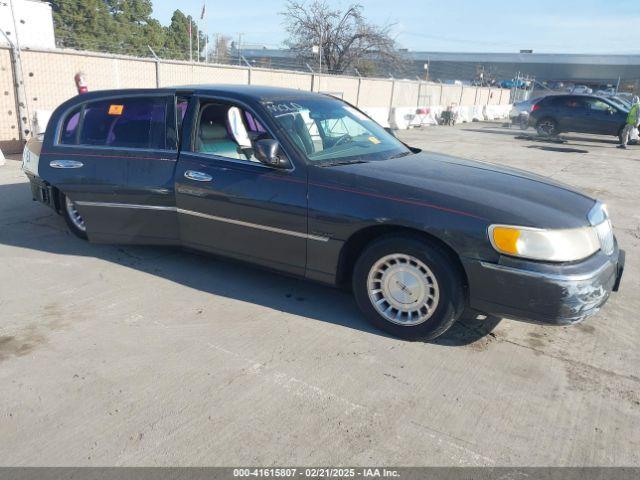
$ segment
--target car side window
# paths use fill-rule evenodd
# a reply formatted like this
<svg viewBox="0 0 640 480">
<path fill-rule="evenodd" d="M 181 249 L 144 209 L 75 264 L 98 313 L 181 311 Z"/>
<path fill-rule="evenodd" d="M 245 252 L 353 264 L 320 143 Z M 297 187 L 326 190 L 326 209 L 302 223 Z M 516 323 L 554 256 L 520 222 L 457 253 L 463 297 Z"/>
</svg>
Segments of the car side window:
<svg viewBox="0 0 640 480">
<path fill-rule="evenodd" d="M 253 153 L 252 144 L 257 140 L 271 137 L 258 119 L 250 112 L 240 107 L 229 103 L 215 102 L 206 102 L 201 105 L 198 120 L 194 151 L 231 159 L 258 162 Z M 242 123 L 247 133 L 250 145 L 240 145 L 234 136 L 230 121 L 230 112 L 233 108 L 238 114 L 235 118 Z"/>
<path fill-rule="evenodd" d="M 166 97 L 133 97 L 116 99 L 100 100 L 86 103 L 80 111 L 72 111 L 64 120 L 59 143 L 67 145 L 71 144 L 88 146 L 120 148 L 164 149 L 176 147 L 167 145 L 167 127 L 166 122 L 168 106 Z M 78 127 L 79 133 L 74 132 Z"/>
<path fill-rule="evenodd" d="M 613 107 L 606 103 L 600 100 L 594 99 L 590 99 L 588 100 L 587 101 L 587 105 L 591 110 L 599 112 L 606 112 L 613 111 Z"/>
<path fill-rule="evenodd" d="M 77 135 L 79 128 L 79 123 L 81 112 L 81 107 L 77 107 L 68 113 L 62 125 L 60 136 L 59 143 L 64 145 L 75 144 L 77 140 Z"/>
<path fill-rule="evenodd" d="M 583 100 L 579 98 L 575 97 L 564 97 L 556 100 L 555 105 L 561 107 L 572 109 L 581 109 L 586 107 Z"/>
</svg>

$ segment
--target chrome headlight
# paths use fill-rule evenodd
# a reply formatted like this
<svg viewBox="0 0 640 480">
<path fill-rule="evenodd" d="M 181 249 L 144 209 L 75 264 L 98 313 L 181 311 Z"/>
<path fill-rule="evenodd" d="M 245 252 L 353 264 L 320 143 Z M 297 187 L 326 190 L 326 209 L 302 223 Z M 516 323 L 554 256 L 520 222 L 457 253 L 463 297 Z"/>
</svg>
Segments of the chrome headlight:
<svg viewBox="0 0 640 480">
<path fill-rule="evenodd" d="M 606 205 L 599 202 L 597 202 L 588 214 L 588 220 L 595 229 L 599 239 L 602 251 L 608 255 L 612 254 L 615 248 L 615 243 L 611 221 L 610 221 Z"/>
<path fill-rule="evenodd" d="M 505 225 L 490 225 L 489 230 L 489 238 L 494 249 L 503 254 L 529 259 L 556 262 L 564 262 L 581 260 L 593 254 L 601 249 L 605 254 L 609 255 L 614 252 L 615 244 L 611 224 L 604 204 L 597 203 L 589 213 L 588 218 L 591 224 L 590 226 L 568 229 L 543 229 Z"/>
</svg>

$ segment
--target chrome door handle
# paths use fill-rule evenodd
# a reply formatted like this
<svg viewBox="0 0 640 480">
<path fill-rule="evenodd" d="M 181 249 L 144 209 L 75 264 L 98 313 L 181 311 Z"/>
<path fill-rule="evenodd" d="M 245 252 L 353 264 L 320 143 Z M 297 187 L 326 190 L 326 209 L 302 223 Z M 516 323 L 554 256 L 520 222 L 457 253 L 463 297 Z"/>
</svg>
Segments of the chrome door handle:
<svg viewBox="0 0 640 480">
<path fill-rule="evenodd" d="M 213 177 L 210 175 L 202 172 L 190 170 L 188 170 L 184 172 L 184 177 L 193 180 L 203 182 L 207 182 L 212 181 Z"/>
<path fill-rule="evenodd" d="M 79 161 L 71 160 L 54 160 L 49 163 L 49 165 L 53 168 L 66 169 L 75 168 L 79 168 L 83 167 L 83 163 Z"/>
</svg>

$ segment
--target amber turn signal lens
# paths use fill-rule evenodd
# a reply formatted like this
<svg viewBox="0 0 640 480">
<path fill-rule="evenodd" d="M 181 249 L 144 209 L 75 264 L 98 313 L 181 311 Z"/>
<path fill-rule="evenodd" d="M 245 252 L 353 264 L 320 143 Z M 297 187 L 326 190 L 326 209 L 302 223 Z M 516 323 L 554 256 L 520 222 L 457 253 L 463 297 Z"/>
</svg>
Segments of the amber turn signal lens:
<svg viewBox="0 0 640 480">
<path fill-rule="evenodd" d="M 493 230 L 493 242 L 497 249 L 505 253 L 518 254 L 517 243 L 520 236 L 520 231 L 516 229 L 501 227 L 495 227 Z"/>
</svg>

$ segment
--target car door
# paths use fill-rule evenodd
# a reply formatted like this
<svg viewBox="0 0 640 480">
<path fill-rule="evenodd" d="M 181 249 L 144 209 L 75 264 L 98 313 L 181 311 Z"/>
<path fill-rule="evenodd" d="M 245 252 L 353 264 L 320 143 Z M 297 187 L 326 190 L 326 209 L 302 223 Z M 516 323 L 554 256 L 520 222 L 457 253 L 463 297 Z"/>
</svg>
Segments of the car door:
<svg viewBox="0 0 640 480">
<path fill-rule="evenodd" d="M 89 95 L 87 101 L 76 105 L 62 115 L 59 127 L 51 140 L 43 166 L 47 170 L 46 177 L 73 201 L 85 222 L 89 239 L 96 242 L 123 243 L 177 243 L 178 234 L 173 178 L 177 157 L 174 95 L 155 93 L 101 96 Z"/>
<path fill-rule="evenodd" d="M 590 110 L 598 130 L 597 133 L 601 133 L 603 135 L 618 135 L 627 118 L 627 112 L 622 111 L 620 108 L 601 99 L 593 99 L 590 102 Z"/>
<path fill-rule="evenodd" d="M 588 98 L 586 101 L 588 108 L 588 114 L 589 124 L 591 128 L 590 133 L 609 135 L 617 135 L 623 121 L 623 117 L 620 111 L 616 108 L 603 100 L 596 98 Z"/>
<path fill-rule="evenodd" d="M 292 168 L 278 169 L 262 164 L 251 155 L 250 149 L 242 150 L 232 136 L 229 121 L 229 109 L 233 107 L 240 109 L 243 123 L 251 138 L 276 138 L 263 121 L 245 104 L 214 97 L 192 98 L 185 128 L 191 128 L 190 141 L 183 141 L 175 177 L 175 187 L 181 240 L 184 245 L 256 263 L 298 275 L 304 275 L 306 260 L 307 224 L 307 188 L 306 167 L 302 162 L 292 163 Z"/>
<path fill-rule="evenodd" d="M 556 99 L 556 103 L 558 110 L 558 123 L 561 131 L 572 132 L 583 132 L 589 128 L 589 127 L 586 117 L 587 110 L 582 97 L 578 96 L 567 96 Z"/>
</svg>

